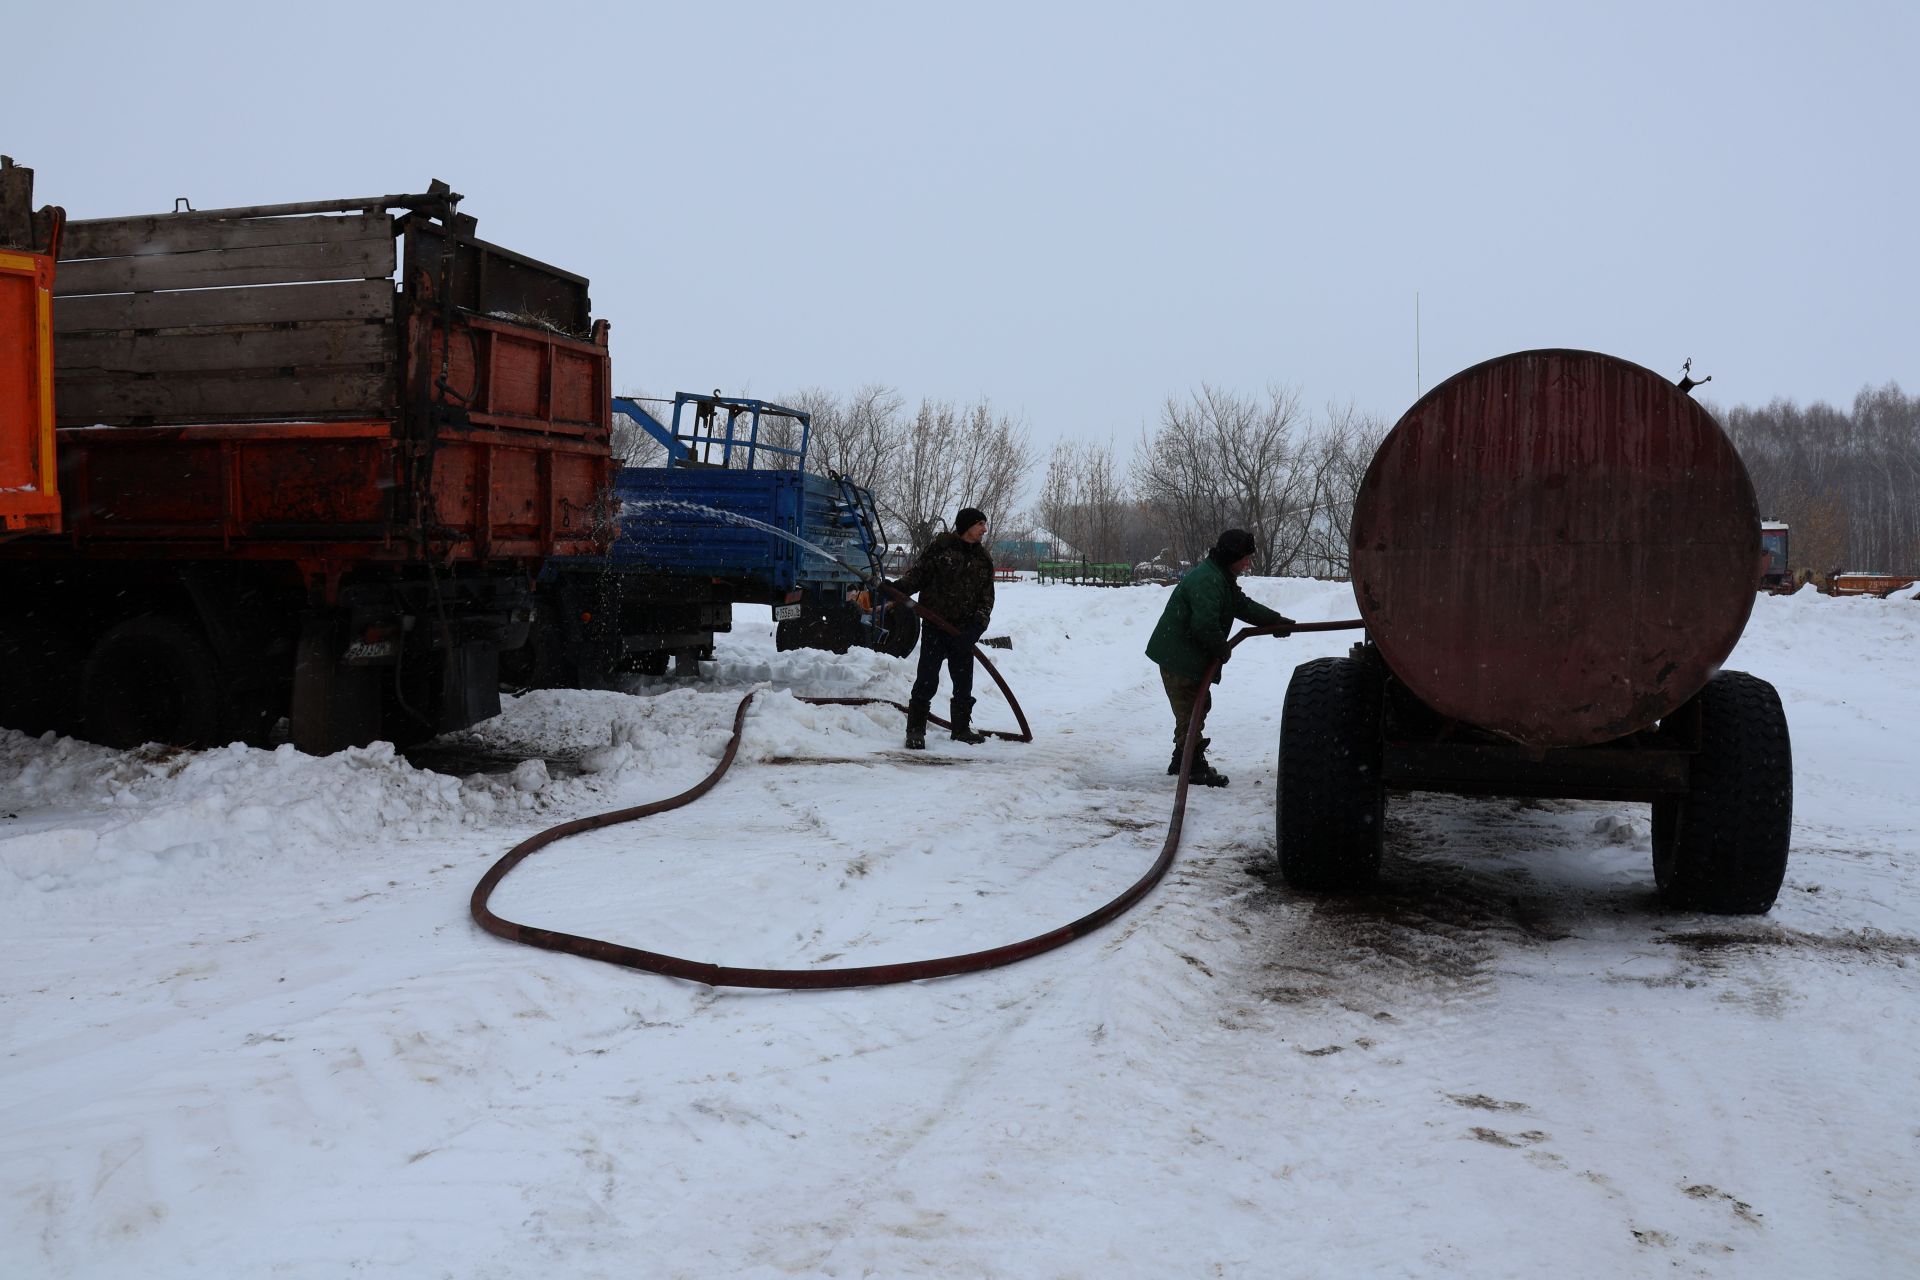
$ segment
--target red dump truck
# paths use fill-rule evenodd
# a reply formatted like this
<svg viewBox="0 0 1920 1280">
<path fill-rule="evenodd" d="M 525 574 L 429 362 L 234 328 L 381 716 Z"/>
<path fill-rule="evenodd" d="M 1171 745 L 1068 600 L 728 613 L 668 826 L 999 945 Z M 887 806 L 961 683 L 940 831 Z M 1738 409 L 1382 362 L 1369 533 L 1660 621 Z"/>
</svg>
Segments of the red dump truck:
<svg viewBox="0 0 1920 1280">
<path fill-rule="evenodd" d="M 612 474 L 607 323 L 591 318 L 587 280 L 479 239 L 456 194 L 437 181 L 425 193 L 67 221 L 52 281 L 53 398 L 63 530 L 0 541 L 0 725 L 28 731 L 57 730 L 113 745 L 290 741 L 313 753 L 383 739 L 404 743 L 470 724 L 498 712 L 498 654 L 523 644 L 534 607 L 533 576 L 548 555 L 603 552 L 607 527 L 601 505 Z"/>
<path fill-rule="evenodd" d="M 1746 626 L 1765 561 L 1754 489 L 1734 447 L 1706 411 L 1661 376 L 1625 360 L 1581 350 L 1534 350 L 1501 357 L 1456 374 L 1419 400 L 1384 439 L 1361 486 L 1350 532 L 1353 584 L 1368 638 L 1348 657 L 1303 664 L 1285 693 L 1276 823 L 1281 867 L 1290 883 L 1314 889 L 1355 889 L 1372 881 L 1380 864 L 1385 807 L 1389 790 L 1650 801 L 1653 872 L 1667 905 L 1723 913 L 1765 912 L 1786 874 L 1793 778 L 1787 721 L 1774 688 L 1749 674 L 1719 669 Z"/>
</svg>

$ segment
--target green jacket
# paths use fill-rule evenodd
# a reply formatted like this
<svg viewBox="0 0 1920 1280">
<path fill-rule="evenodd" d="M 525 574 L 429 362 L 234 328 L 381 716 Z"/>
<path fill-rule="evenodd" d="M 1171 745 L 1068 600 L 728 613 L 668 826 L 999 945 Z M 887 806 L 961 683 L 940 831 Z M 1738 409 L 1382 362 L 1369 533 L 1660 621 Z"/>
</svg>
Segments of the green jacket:
<svg viewBox="0 0 1920 1280">
<path fill-rule="evenodd" d="M 1265 626 L 1289 621 L 1282 615 L 1250 599 L 1231 576 L 1210 557 L 1192 568 L 1172 589 L 1162 615 L 1149 640 L 1145 654 L 1170 673 L 1198 680 L 1213 659 L 1224 654 L 1234 620 Z"/>
<path fill-rule="evenodd" d="M 939 535 L 922 553 L 915 565 L 893 585 L 907 595 L 919 594 L 921 604 L 962 631 L 983 630 L 989 623 L 995 602 L 994 565 L 984 545 L 969 543 L 950 531 Z"/>
</svg>

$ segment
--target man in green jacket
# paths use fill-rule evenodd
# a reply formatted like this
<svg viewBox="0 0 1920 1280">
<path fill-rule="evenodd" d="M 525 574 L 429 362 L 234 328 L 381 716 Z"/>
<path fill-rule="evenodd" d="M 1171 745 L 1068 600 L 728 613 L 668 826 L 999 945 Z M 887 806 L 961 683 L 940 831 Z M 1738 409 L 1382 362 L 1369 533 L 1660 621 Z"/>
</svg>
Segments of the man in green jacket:
<svg viewBox="0 0 1920 1280">
<path fill-rule="evenodd" d="M 1290 625 L 1290 619 L 1248 598 L 1236 580 L 1251 564 L 1256 541 L 1248 531 L 1230 528 L 1221 533 L 1205 559 L 1188 572 L 1172 590 L 1146 648 L 1146 655 L 1159 665 L 1175 721 L 1173 753 L 1168 775 L 1177 775 L 1194 706 L 1206 696 L 1203 678 L 1213 660 L 1227 661 L 1229 632 L 1236 619 L 1260 626 Z M 1199 737 L 1189 781 L 1202 785 L 1225 787 L 1229 778 L 1213 768 L 1204 756 L 1210 739 Z"/>
</svg>

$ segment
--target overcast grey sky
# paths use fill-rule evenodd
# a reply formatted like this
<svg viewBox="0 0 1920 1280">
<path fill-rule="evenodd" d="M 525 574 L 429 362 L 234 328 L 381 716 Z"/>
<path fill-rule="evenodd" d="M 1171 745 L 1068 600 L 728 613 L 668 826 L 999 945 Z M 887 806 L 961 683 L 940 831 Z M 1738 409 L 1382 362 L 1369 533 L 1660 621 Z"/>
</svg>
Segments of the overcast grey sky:
<svg viewBox="0 0 1920 1280">
<path fill-rule="evenodd" d="M 596 313 L 612 320 L 616 387 L 758 394 L 886 381 L 910 397 L 991 398 L 1047 441 L 1066 435 L 1131 441 L 1167 396 L 1206 381 L 1251 392 L 1287 384 L 1313 409 L 1335 400 L 1394 420 L 1415 398 L 1415 292 L 1420 295 L 1424 385 L 1485 358 L 1533 346 L 1594 347 L 1672 374 L 1689 355 L 1720 404 L 1824 399 L 1844 406 L 1865 383 L 1920 389 L 1919 7 L 1909 3 L 1576 5 L 692 4 L 37 4 L 0 0 L 7 29 L 34 32 L 0 79 L 0 148 L 38 171 L 36 195 L 80 218 L 166 210 L 180 194 L 202 207 L 417 190 L 437 176 L 461 191 L 483 237 L 591 277 Z"/>
</svg>

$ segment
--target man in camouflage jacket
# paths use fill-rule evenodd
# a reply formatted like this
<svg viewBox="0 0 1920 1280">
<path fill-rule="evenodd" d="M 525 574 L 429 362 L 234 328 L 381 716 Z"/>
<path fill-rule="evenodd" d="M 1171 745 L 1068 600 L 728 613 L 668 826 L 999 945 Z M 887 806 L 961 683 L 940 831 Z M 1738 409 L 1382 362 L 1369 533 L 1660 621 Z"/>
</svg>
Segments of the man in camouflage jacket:
<svg viewBox="0 0 1920 1280">
<path fill-rule="evenodd" d="M 1250 566 L 1255 545 L 1253 536 L 1243 529 L 1224 530 L 1205 559 L 1188 572 L 1171 591 L 1162 615 L 1149 640 L 1145 654 L 1161 666 L 1163 685 L 1175 718 L 1173 755 L 1167 773 L 1177 775 L 1194 706 L 1207 696 L 1202 680 L 1213 660 L 1226 661 L 1230 628 L 1236 619 L 1260 626 L 1286 625 L 1292 620 L 1248 598 L 1236 580 Z M 1209 765 L 1205 755 L 1210 739 L 1199 737 L 1189 781 L 1202 785 L 1226 787 L 1229 779 Z M 1217 670 L 1212 679 L 1217 684 L 1221 677 Z"/>
<path fill-rule="evenodd" d="M 974 647 L 989 623 L 994 605 L 993 562 L 982 542 L 987 530 L 986 517 L 980 510 L 966 506 L 957 513 L 951 531 L 938 536 L 894 587 L 905 595 L 919 594 L 921 606 L 950 623 L 960 634 L 953 637 L 932 624 L 921 627 L 919 665 L 909 701 L 906 748 L 923 750 L 931 700 L 937 690 L 943 661 L 951 674 L 950 718 L 952 739 L 975 744 L 986 740 L 971 728 Z"/>
</svg>

